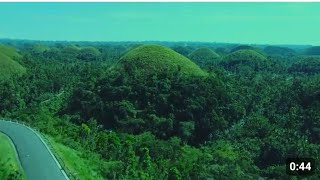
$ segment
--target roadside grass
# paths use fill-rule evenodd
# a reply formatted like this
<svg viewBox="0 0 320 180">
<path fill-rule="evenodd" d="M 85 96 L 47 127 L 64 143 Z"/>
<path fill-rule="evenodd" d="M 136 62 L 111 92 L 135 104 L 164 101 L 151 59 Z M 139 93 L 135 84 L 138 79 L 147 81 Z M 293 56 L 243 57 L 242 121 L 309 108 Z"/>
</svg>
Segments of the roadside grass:
<svg viewBox="0 0 320 180">
<path fill-rule="evenodd" d="M 0 132 L 0 179 L 3 180 L 12 180 L 10 179 L 19 180 L 26 180 L 26 176 L 23 169 L 22 168 L 20 163 L 14 146 L 11 140 L 4 134 Z"/>
<path fill-rule="evenodd" d="M 89 159 L 88 158 L 84 158 L 85 154 L 81 152 L 75 150 L 71 148 L 57 142 L 56 141 L 53 137 L 47 135 L 43 135 L 49 143 L 50 147 L 57 158 L 57 159 L 66 172 L 69 178 L 72 179 L 78 179 L 83 180 L 81 179 L 90 180 L 102 180 L 106 178 L 103 178 L 100 172 L 100 165 L 99 158 L 97 157 L 93 157 Z"/>
</svg>

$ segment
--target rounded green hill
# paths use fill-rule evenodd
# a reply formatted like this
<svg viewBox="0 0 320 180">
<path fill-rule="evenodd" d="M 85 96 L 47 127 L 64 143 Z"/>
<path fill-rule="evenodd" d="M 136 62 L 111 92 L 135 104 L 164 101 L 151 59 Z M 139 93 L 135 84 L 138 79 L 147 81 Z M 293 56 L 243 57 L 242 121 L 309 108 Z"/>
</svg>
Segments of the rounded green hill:
<svg viewBox="0 0 320 180">
<path fill-rule="evenodd" d="M 61 51 L 62 51 L 62 53 L 67 55 L 76 56 L 80 50 L 80 48 L 74 45 L 66 45 L 68 46 L 64 46 Z"/>
<path fill-rule="evenodd" d="M 182 55 L 176 52 L 171 49 L 158 45 L 143 45 L 133 49 L 127 53 L 121 58 L 116 66 L 122 68 L 126 72 L 130 74 L 140 74 L 145 75 L 165 73 L 172 73 L 179 72 L 185 75 L 192 75 L 199 76 L 206 75 L 206 73 L 194 63 L 190 60 Z"/>
<path fill-rule="evenodd" d="M 100 59 L 101 53 L 99 50 L 93 47 L 83 47 L 85 48 L 81 48 L 77 57 L 78 58 L 85 61 L 92 61 Z"/>
<path fill-rule="evenodd" d="M 296 52 L 292 49 L 285 47 L 272 46 L 268 46 L 264 48 L 264 52 L 269 55 L 275 55 L 288 56 L 296 54 Z"/>
<path fill-rule="evenodd" d="M 220 56 L 216 53 L 210 49 L 208 48 L 199 48 L 190 54 L 189 58 L 196 62 L 197 64 L 202 65 L 210 63 L 210 64 L 215 62 L 220 59 Z"/>
<path fill-rule="evenodd" d="M 241 50 L 251 50 L 256 51 L 256 52 L 261 54 L 264 55 L 264 52 L 260 49 L 259 48 L 247 45 L 241 45 L 239 46 L 238 46 L 234 48 L 230 51 L 231 53 Z"/>
<path fill-rule="evenodd" d="M 15 59 L 13 58 L 20 58 L 20 56 L 16 51 L 14 48 L 8 46 L 0 45 L 0 81 L 5 80 L 11 77 L 14 77 L 23 75 L 26 71 L 26 69 L 17 62 L 13 60 Z"/>
<path fill-rule="evenodd" d="M 34 44 L 36 45 L 32 45 L 30 48 L 30 52 L 34 55 L 40 55 L 44 52 L 50 50 L 50 48 L 48 46 L 40 44 Z"/>
<path fill-rule="evenodd" d="M 224 58 L 224 60 L 222 63 L 222 64 L 226 69 L 231 70 L 235 70 L 241 66 L 246 66 L 250 67 L 254 70 L 261 70 L 269 67 L 270 63 L 265 56 L 253 50 L 252 50 L 246 49 L 248 50 L 239 50 L 230 54 Z"/>
</svg>

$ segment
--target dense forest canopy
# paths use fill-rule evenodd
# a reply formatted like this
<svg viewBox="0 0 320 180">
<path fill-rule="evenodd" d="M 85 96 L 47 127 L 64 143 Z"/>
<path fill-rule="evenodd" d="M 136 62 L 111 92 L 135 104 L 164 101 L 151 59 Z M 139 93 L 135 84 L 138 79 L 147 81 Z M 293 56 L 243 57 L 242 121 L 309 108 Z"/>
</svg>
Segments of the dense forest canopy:
<svg viewBox="0 0 320 180">
<path fill-rule="evenodd" d="M 293 63 L 293 65 L 289 68 L 289 72 L 293 72 L 307 74 L 316 74 L 320 73 L 320 56 L 310 56 L 306 57 L 301 57 L 299 61 Z"/>
<path fill-rule="evenodd" d="M 157 46 L 154 42 L 116 42 L 112 43 L 92 42 L 38 42 L 5 40 L 0 47 L 0 116 L 29 123 L 68 147 L 85 153 L 89 161 L 95 153 L 101 158 L 97 173 L 106 179 L 211 179 L 229 179 L 290 178 L 285 172 L 285 158 L 290 157 L 311 157 L 320 162 L 320 62 L 315 47 L 301 50 L 293 47 L 256 46 L 209 43 L 185 43 L 159 42 Z M 318 180 L 320 173 L 318 169 L 313 178 Z"/>
</svg>

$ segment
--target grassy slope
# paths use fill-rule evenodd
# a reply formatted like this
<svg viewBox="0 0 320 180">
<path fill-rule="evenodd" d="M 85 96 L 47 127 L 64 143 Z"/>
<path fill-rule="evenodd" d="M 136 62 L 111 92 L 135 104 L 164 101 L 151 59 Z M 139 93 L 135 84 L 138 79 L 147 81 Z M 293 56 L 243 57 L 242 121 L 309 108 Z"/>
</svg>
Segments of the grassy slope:
<svg viewBox="0 0 320 180">
<path fill-rule="evenodd" d="M 271 64 L 269 63 L 271 63 L 266 57 L 259 53 L 253 50 L 250 50 L 246 49 L 244 50 L 239 50 L 230 54 L 226 56 L 222 62 L 222 64 L 226 69 L 231 70 L 235 70 L 242 67 L 250 67 L 255 69 L 256 70 L 266 70 L 266 69 L 270 68 Z"/>
<path fill-rule="evenodd" d="M 0 80 L 3 80 L 8 78 L 12 76 L 19 76 L 25 73 L 26 71 L 26 69 L 17 62 L 13 60 L 14 57 L 18 57 L 19 59 L 20 55 L 12 48 L 7 46 L 1 45 L 0 46 Z"/>
<path fill-rule="evenodd" d="M 24 172 L 17 157 L 16 151 L 11 141 L 7 136 L 2 133 L 0 133 L 0 179 L 7 179 L 10 177 L 12 177 L 14 179 L 26 179 Z"/>
<path fill-rule="evenodd" d="M 228 61 L 267 61 L 266 57 L 253 50 L 239 50 L 237 51 L 232 53 L 225 57 L 227 58 L 224 58 Z"/>
<path fill-rule="evenodd" d="M 221 57 L 215 52 L 208 48 L 200 48 L 196 50 L 190 54 L 190 57 L 198 58 L 200 57 L 208 59 L 208 58 L 213 59 Z"/>
<path fill-rule="evenodd" d="M 200 69 L 197 65 L 187 58 L 180 54 L 168 48 L 162 46 L 156 45 L 142 45 L 130 51 L 121 58 L 119 62 L 120 66 L 123 66 L 131 69 L 128 70 L 137 69 L 144 72 L 142 73 L 152 73 L 157 72 L 168 71 L 172 72 L 180 68 L 182 73 L 186 75 L 197 75 L 199 76 L 206 75 L 206 73 Z"/>
<path fill-rule="evenodd" d="M 242 45 L 238 46 L 234 48 L 230 51 L 231 53 L 241 50 L 251 50 L 255 51 L 260 54 L 262 55 L 266 55 L 265 54 L 262 49 L 259 49 L 259 48 L 246 45 Z"/>
<path fill-rule="evenodd" d="M 89 160 L 88 160 L 82 156 L 86 155 L 82 153 L 57 142 L 51 137 L 47 135 L 46 136 L 46 140 L 49 141 L 50 145 L 53 149 L 53 151 L 57 157 L 61 165 L 67 168 L 65 168 L 66 172 L 71 179 L 78 179 L 95 180 L 104 179 L 100 173 L 99 175 L 99 167 L 100 163 L 97 157 Z"/>
<path fill-rule="evenodd" d="M 15 49 L 15 48 L 8 46 L 0 44 L 0 52 L 5 55 L 11 58 L 16 57 L 21 57 L 21 56 Z"/>
<path fill-rule="evenodd" d="M 194 60 L 199 62 L 204 61 L 216 60 L 220 58 L 220 56 L 216 53 L 210 49 L 208 48 L 200 48 L 191 53 L 189 57 L 190 57 L 190 59 Z"/>
</svg>

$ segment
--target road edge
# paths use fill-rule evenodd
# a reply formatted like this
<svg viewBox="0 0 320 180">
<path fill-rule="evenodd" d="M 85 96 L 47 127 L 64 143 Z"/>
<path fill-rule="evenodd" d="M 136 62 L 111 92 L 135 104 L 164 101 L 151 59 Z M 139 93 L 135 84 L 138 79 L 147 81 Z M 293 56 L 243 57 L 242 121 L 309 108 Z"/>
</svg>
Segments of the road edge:
<svg viewBox="0 0 320 180">
<path fill-rule="evenodd" d="M 70 179 L 67 175 L 65 171 L 62 167 L 58 161 L 56 157 L 52 152 L 49 147 L 38 132 L 30 127 L 22 123 L 21 123 L 14 121 L 0 119 L 0 121 L 3 121 L 16 124 L 20 125 L 25 127 L 34 133 L 40 140 L 46 148 L 49 153 L 52 157 L 55 162 L 66 179 L 66 180 L 70 180 Z"/>
<path fill-rule="evenodd" d="M 11 138 L 4 132 L 0 130 L 0 133 L 4 135 L 9 141 L 15 152 L 15 155 L 17 159 L 19 165 L 19 169 L 23 171 L 22 173 L 24 174 L 21 176 L 25 177 L 23 178 L 26 179 L 26 175 L 23 167 L 22 166 L 20 159 L 20 157 L 15 144 Z"/>
</svg>

